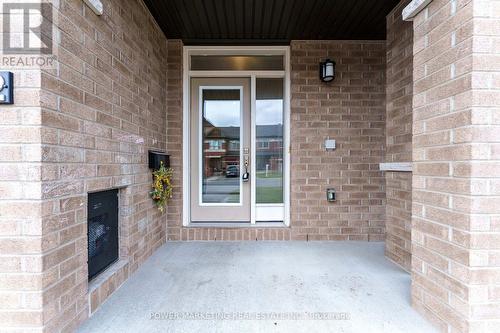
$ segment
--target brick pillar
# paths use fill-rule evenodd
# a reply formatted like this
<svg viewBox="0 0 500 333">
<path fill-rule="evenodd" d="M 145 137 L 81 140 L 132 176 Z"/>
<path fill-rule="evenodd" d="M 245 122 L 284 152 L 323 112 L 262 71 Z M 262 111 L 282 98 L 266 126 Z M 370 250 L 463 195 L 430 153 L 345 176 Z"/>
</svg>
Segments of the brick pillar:
<svg viewBox="0 0 500 333">
<path fill-rule="evenodd" d="M 500 93 L 500 1 L 496 0 L 439 0 L 429 1 L 415 0 L 405 10 L 403 16 L 413 16 L 414 28 L 413 168 L 412 253 L 412 299 L 414 307 L 439 326 L 442 331 L 455 332 L 500 332 Z"/>
<path fill-rule="evenodd" d="M 183 135 L 182 131 L 183 125 L 183 108 L 182 104 L 183 96 L 183 60 L 183 44 L 181 40 L 167 40 L 167 90 L 166 94 L 167 104 L 167 150 L 170 155 L 171 166 L 174 172 L 173 179 L 173 198 L 168 202 L 167 217 L 167 240 L 179 240 L 182 226 L 182 198 L 183 194 L 182 190 L 183 182 L 182 178 L 183 174 L 182 163 L 183 148 L 182 144 L 183 140 Z"/>
<path fill-rule="evenodd" d="M 401 15 L 402 9 L 411 1 L 403 0 L 387 15 L 387 55 L 386 96 L 387 100 L 386 107 L 386 162 L 412 162 L 412 100 L 413 92 L 412 67 L 413 54 L 412 50 L 413 44 L 413 32 L 412 23 L 403 21 Z M 385 250 L 386 256 L 409 272 L 411 266 L 411 184 L 412 176 L 411 172 L 404 172 L 386 171 L 386 227 Z"/>
<path fill-rule="evenodd" d="M 43 323 L 44 315 L 42 289 L 51 278 L 43 270 L 43 261 L 39 251 L 48 241 L 42 237 L 42 218 L 48 207 L 43 205 L 40 199 L 42 194 L 39 181 L 45 174 L 37 156 L 40 155 L 42 138 L 46 132 L 40 126 L 42 108 L 44 104 L 40 97 L 41 72 L 39 68 L 21 69 L 15 67 L 9 68 L 4 67 L 1 69 L 14 72 L 15 105 L 2 105 L 0 113 L 0 292 L 0 331 L 6 332 L 13 327 L 29 327 L 36 333 Z"/>
</svg>

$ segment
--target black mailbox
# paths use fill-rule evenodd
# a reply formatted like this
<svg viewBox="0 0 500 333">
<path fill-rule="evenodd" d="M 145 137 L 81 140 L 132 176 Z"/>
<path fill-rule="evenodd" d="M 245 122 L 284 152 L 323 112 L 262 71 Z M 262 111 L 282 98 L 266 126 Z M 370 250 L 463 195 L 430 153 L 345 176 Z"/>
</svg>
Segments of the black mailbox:
<svg viewBox="0 0 500 333">
<path fill-rule="evenodd" d="M 168 168 L 169 166 L 170 168 L 170 161 L 169 157 L 166 153 L 154 151 L 148 151 L 149 168 L 157 171 L 160 167 L 162 161 L 163 165 Z"/>
</svg>

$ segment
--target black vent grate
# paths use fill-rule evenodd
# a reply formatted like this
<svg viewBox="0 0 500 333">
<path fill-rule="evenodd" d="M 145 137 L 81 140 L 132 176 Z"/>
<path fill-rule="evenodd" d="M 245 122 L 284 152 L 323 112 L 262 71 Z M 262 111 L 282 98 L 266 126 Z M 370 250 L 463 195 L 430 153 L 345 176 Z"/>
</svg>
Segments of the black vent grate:
<svg viewBox="0 0 500 333">
<path fill-rule="evenodd" d="M 109 238 L 113 236 L 110 234 L 111 229 L 109 225 L 108 227 L 105 222 L 108 218 L 108 214 L 104 214 L 89 220 L 88 233 L 88 247 L 89 257 L 93 258 L 94 257 L 105 252 L 109 244 Z"/>
<path fill-rule="evenodd" d="M 112 263 L 118 259 L 118 190 L 111 190 L 102 192 L 94 193 L 89 194 L 88 203 L 88 268 L 89 280 L 108 267 Z"/>
</svg>

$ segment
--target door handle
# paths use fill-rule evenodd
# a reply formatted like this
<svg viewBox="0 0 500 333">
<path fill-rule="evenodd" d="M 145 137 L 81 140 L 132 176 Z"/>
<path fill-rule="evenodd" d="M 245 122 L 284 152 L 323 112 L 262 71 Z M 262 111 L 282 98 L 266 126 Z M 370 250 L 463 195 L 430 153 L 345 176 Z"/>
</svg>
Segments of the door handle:
<svg viewBox="0 0 500 333">
<path fill-rule="evenodd" d="M 248 182 L 249 180 L 249 176 L 248 167 L 249 161 L 248 154 L 245 154 L 244 159 L 244 163 L 245 171 L 242 176 L 242 181 L 244 182 Z M 247 149 L 244 150 L 248 151 Z"/>
<path fill-rule="evenodd" d="M 244 172 L 242 176 L 243 183 L 244 182 L 248 182 L 249 180 L 249 174 L 248 172 Z"/>
</svg>

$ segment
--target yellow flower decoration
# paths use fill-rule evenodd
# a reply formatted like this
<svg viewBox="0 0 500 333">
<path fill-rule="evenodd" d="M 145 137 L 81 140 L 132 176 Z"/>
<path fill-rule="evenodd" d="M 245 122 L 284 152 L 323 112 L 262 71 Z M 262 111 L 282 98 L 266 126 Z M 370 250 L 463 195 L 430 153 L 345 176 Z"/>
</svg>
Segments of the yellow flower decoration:
<svg viewBox="0 0 500 333">
<path fill-rule="evenodd" d="M 150 193 L 152 198 L 159 210 L 163 213 L 165 209 L 167 202 L 172 196 L 172 187 L 171 183 L 172 179 L 173 171 L 171 168 L 167 168 L 163 165 L 162 161 L 159 169 L 153 172 L 154 179 L 152 187 L 153 189 Z"/>
</svg>

